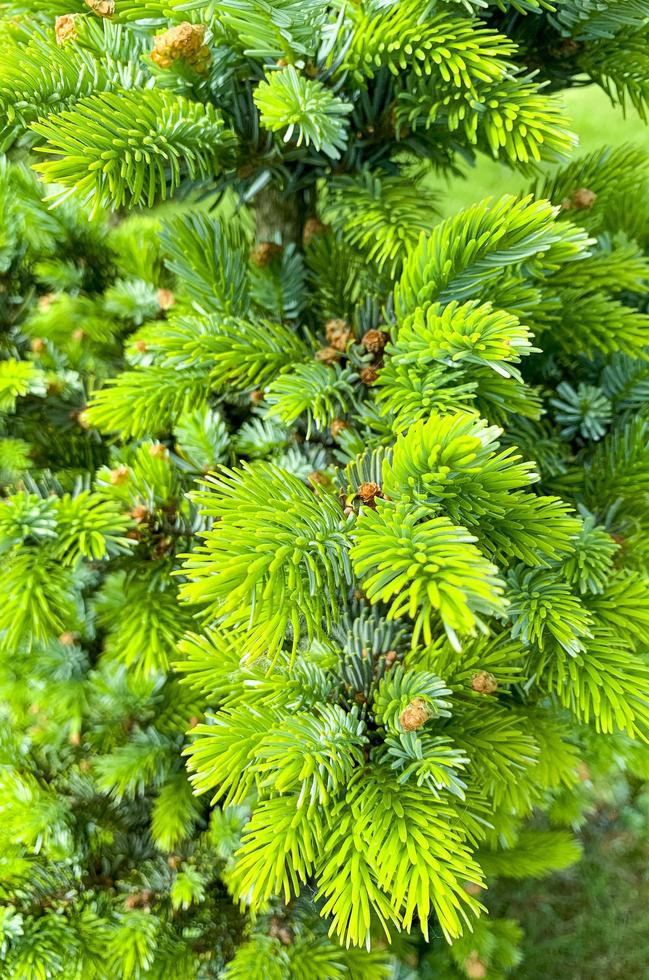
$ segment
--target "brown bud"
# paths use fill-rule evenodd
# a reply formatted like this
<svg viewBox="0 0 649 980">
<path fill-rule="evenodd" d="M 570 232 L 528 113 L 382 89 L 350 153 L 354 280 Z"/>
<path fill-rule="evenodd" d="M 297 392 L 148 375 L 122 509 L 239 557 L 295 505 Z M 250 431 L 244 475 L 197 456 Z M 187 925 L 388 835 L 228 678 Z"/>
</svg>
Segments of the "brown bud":
<svg viewBox="0 0 649 980">
<path fill-rule="evenodd" d="M 353 337 L 351 328 L 345 320 L 339 318 L 329 319 L 325 325 L 325 335 L 330 347 L 340 351 L 345 351 L 348 344 Z"/>
<path fill-rule="evenodd" d="M 308 479 L 311 483 L 326 487 L 330 486 L 331 482 L 331 478 L 325 473 L 320 471 L 313 471 L 308 475 Z"/>
<path fill-rule="evenodd" d="M 463 887 L 466 893 L 471 896 L 476 897 L 482 893 L 482 887 L 478 884 L 474 882 L 470 881 L 463 882 Z"/>
<path fill-rule="evenodd" d="M 264 392 L 260 389 L 256 389 L 251 392 L 250 398 L 253 405 L 257 405 L 261 404 L 264 400 Z"/>
<path fill-rule="evenodd" d="M 488 695 L 494 693 L 498 688 L 498 681 L 494 675 L 484 670 L 481 670 L 473 675 L 471 686 L 474 691 L 479 693 Z"/>
<path fill-rule="evenodd" d="M 37 305 L 38 305 L 38 309 L 42 312 L 46 312 L 50 309 L 56 298 L 56 294 L 52 293 L 49 293 L 39 297 Z"/>
<path fill-rule="evenodd" d="M 30 346 L 33 353 L 38 354 L 42 353 L 46 348 L 46 341 L 42 338 L 37 337 L 32 339 L 30 343 Z"/>
<path fill-rule="evenodd" d="M 347 430 L 349 427 L 348 423 L 343 420 L 339 419 L 335 419 L 331 424 L 330 429 L 331 436 L 335 439 L 339 437 L 343 431 Z"/>
<path fill-rule="evenodd" d="M 262 268 L 266 266 L 276 257 L 281 255 L 283 251 L 283 246 L 270 242 L 260 242 L 251 249 L 250 256 L 250 261 L 257 267 Z"/>
<path fill-rule="evenodd" d="M 168 554 L 172 550 L 173 544 L 173 539 L 167 536 L 162 536 L 157 542 L 153 550 L 153 556 L 157 558 L 161 558 Z"/>
<path fill-rule="evenodd" d="M 360 378 L 363 383 L 369 386 L 373 384 L 378 379 L 378 371 L 374 365 L 366 365 L 359 373 Z"/>
<path fill-rule="evenodd" d="M 77 15 L 73 14 L 68 14 L 56 17 L 55 24 L 55 37 L 58 45 L 61 46 L 68 42 L 76 39 L 78 35 L 76 24 Z"/>
<path fill-rule="evenodd" d="M 597 197 L 596 193 L 586 188 L 580 188 L 573 193 L 572 198 L 572 203 L 576 209 L 588 209 L 592 207 Z"/>
<path fill-rule="evenodd" d="M 396 651 L 390 649 L 384 656 L 385 666 L 386 664 L 386 669 L 390 667 L 395 663 L 397 656 Z"/>
<path fill-rule="evenodd" d="M 272 938 L 277 938 L 282 944 L 287 946 L 292 944 L 294 936 L 292 931 L 288 925 L 275 918 L 270 921 L 269 934 Z"/>
<path fill-rule="evenodd" d="M 152 457 L 157 458 L 164 459 L 168 459 L 169 452 L 166 446 L 159 442 L 156 442 L 149 447 L 149 453 Z"/>
<path fill-rule="evenodd" d="M 323 236 L 329 233 L 331 229 L 330 225 L 324 223 L 315 217 L 310 217 L 305 223 L 303 229 L 303 244 L 306 248 L 317 236 Z"/>
<path fill-rule="evenodd" d="M 68 740 L 70 745 L 77 747 L 81 744 L 81 733 L 75 730 L 70 733 Z"/>
<path fill-rule="evenodd" d="M 168 69 L 177 61 L 181 60 L 192 66 L 196 71 L 203 73 L 207 68 L 210 58 L 209 48 L 204 44 L 204 40 L 206 29 L 205 25 L 193 24 L 189 22 L 184 22 L 171 28 L 154 38 L 154 45 L 151 55 L 151 59 L 160 69 Z"/>
<path fill-rule="evenodd" d="M 340 359 L 341 353 L 333 347 L 324 347 L 315 352 L 315 359 L 326 364 L 331 364 L 336 362 Z"/>
<path fill-rule="evenodd" d="M 101 17 L 108 18 L 112 17 L 115 12 L 115 0 L 84 0 L 85 4 L 96 14 Z"/>
<path fill-rule="evenodd" d="M 160 288 L 157 294 L 158 303 L 162 311 L 166 311 L 174 307 L 176 302 L 175 295 L 170 289 Z"/>
<path fill-rule="evenodd" d="M 170 855 L 167 859 L 167 863 L 170 869 L 175 870 L 179 868 L 182 863 L 182 857 L 179 855 Z"/>
<path fill-rule="evenodd" d="M 117 486 L 122 484 L 129 479 L 130 472 L 128 467 L 124 465 L 121 465 L 110 471 L 110 483 Z"/>
<path fill-rule="evenodd" d="M 200 719 L 199 717 L 194 715 L 195 716 L 191 716 L 189 720 L 188 725 L 190 729 L 195 727 L 200 723 Z"/>
<path fill-rule="evenodd" d="M 71 336 L 73 340 L 77 342 L 81 342 L 86 336 L 85 332 L 82 328 L 78 328 L 72 332 Z"/>
<path fill-rule="evenodd" d="M 432 715 L 429 707 L 425 701 L 420 697 L 415 697 L 400 715 L 399 720 L 401 727 L 406 731 L 414 731 L 419 729 L 425 725 Z"/>
<path fill-rule="evenodd" d="M 145 353 L 148 348 L 146 341 L 142 340 L 137 340 L 134 344 L 135 350 L 140 353 Z"/>
<path fill-rule="evenodd" d="M 373 482 L 364 482 L 359 487 L 357 493 L 363 504 L 372 508 L 375 508 L 375 498 L 383 496 L 379 485 Z"/>
<path fill-rule="evenodd" d="M 142 505 L 138 505 L 131 510 L 130 515 L 137 523 L 145 523 L 149 516 L 149 512 L 146 506 Z"/>
<path fill-rule="evenodd" d="M 487 975 L 487 966 L 480 958 L 477 951 L 473 950 L 463 964 L 466 976 L 472 980 L 483 980 Z"/>
<path fill-rule="evenodd" d="M 76 641 L 76 634 L 70 631 L 65 631 L 58 637 L 59 643 L 65 646 L 73 646 Z"/>
<path fill-rule="evenodd" d="M 380 353 L 386 345 L 388 340 L 388 335 L 383 331 L 376 329 L 371 329 L 366 332 L 362 338 L 361 343 L 367 350 L 373 353 Z"/>
<path fill-rule="evenodd" d="M 143 889 L 142 891 L 129 895 L 124 902 L 127 909 L 131 909 L 142 908 L 148 906 L 154 895 L 153 891 L 149 889 Z"/>
</svg>

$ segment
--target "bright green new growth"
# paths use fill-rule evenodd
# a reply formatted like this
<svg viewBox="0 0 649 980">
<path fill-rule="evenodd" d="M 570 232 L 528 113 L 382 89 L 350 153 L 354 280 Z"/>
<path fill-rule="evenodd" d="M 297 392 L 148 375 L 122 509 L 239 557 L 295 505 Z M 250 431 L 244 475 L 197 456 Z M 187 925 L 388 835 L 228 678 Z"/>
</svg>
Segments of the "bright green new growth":
<svg viewBox="0 0 649 980">
<path fill-rule="evenodd" d="M 493 878 L 540 876 L 578 860 L 577 829 L 589 810 L 584 772 L 645 771 L 648 728 L 649 454 L 647 328 L 649 181 L 645 154 L 627 147 L 599 152 L 551 172 L 526 196 L 498 195 L 439 222 L 431 185 L 463 155 L 485 153 L 529 170 L 568 152 L 573 142 L 554 91 L 589 77 L 644 112 L 649 98 L 645 0 L 511 0 L 326 4 L 311 0 L 114 0 L 0 3 L 0 141 L 13 160 L 24 155 L 56 187 L 40 188 L 17 162 L 0 168 L 0 477 L 0 587 L 8 597 L 0 610 L 1 851 L 0 944 L 9 975 L 26 980 L 115 978 L 376 980 L 411 971 L 457 980 L 472 971 L 501 979 L 517 964 L 518 927 L 487 915 Z M 170 199 L 178 199 L 155 216 L 123 214 Z"/>
<path fill-rule="evenodd" d="M 225 131 L 219 114 L 210 106 L 203 106 L 161 91 L 148 92 L 144 100 L 137 92 L 117 91 L 93 96 L 76 104 L 74 110 L 63 111 L 53 120 L 34 125 L 34 131 L 48 141 L 41 151 L 58 158 L 38 165 L 43 179 L 74 189 L 84 203 L 93 202 L 97 207 L 151 205 L 175 192 L 182 178 L 197 179 L 212 174 L 228 152 L 229 132 Z M 85 178 L 79 178 L 80 167 L 87 171 Z M 57 199 L 66 199 L 63 191 Z"/>
<path fill-rule="evenodd" d="M 289 143 L 296 134 L 296 147 L 312 145 L 318 151 L 322 151 L 330 158 L 337 159 L 347 143 L 347 134 L 344 117 L 353 111 L 353 107 L 332 95 L 326 87 L 316 80 L 310 80 L 299 75 L 292 65 L 283 71 L 272 74 L 269 81 L 260 83 L 255 92 L 255 102 L 260 112 L 260 120 L 263 126 L 271 131 L 284 131 L 283 141 Z"/>
<path fill-rule="evenodd" d="M 188 559 L 192 582 L 183 589 L 184 598 L 205 608 L 205 615 L 235 629 L 245 625 L 250 655 L 274 654 L 282 644 L 290 623 L 297 644 L 303 619 L 310 634 L 319 636 L 323 622 L 332 622 L 328 602 L 352 580 L 347 552 L 349 545 L 340 521 L 340 508 L 330 495 L 316 493 L 297 478 L 265 463 L 257 463 L 242 471 L 227 471 L 214 478 L 203 493 L 194 497 L 204 513 L 218 522 L 214 529 L 205 533 L 205 544 Z M 215 561 L 223 571 L 217 578 L 212 572 Z"/>
</svg>

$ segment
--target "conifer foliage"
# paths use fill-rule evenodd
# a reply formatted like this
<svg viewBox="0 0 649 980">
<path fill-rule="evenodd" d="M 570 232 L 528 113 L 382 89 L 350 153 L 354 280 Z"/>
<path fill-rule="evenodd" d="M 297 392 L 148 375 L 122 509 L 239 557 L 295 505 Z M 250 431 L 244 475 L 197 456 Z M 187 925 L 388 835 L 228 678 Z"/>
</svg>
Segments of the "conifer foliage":
<svg viewBox="0 0 649 980">
<path fill-rule="evenodd" d="M 631 147 L 603 150 L 534 179 L 534 163 L 566 155 L 574 141 L 553 90 L 591 78 L 618 101 L 646 110 L 649 3 L 600 0 L 315 3 L 310 0 L 66 0 L 0 3 L 0 140 L 8 159 L 0 172 L 0 425 L 1 677 L 2 714 L 0 938 L 8 976 L 29 980 L 56 977 L 262 978 L 504 977 L 517 961 L 517 923 L 487 917 L 490 880 L 541 875 L 571 864 L 580 853 L 572 832 L 587 810 L 587 773 L 612 764 L 640 767 L 649 731 L 649 435 L 648 406 L 649 160 Z M 435 174 L 480 151 L 530 171 L 530 194 L 487 200 L 440 221 L 430 187 Z M 145 213 L 175 194 L 184 206 Z M 26 155 L 48 187 L 38 185 L 22 161 Z"/>
</svg>

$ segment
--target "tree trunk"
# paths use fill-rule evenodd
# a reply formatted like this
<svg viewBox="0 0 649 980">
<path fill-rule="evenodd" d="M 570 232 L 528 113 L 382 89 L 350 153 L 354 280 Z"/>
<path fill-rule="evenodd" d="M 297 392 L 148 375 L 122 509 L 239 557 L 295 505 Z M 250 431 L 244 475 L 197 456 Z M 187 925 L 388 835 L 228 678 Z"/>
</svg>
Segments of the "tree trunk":
<svg viewBox="0 0 649 980">
<path fill-rule="evenodd" d="M 303 191 L 286 196 L 276 184 L 269 183 L 255 196 L 254 203 L 256 226 L 256 242 L 274 242 L 285 246 L 292 243 L 301 249 L 303 228 L 310 211 L 308 196 Z"/>
</svg>

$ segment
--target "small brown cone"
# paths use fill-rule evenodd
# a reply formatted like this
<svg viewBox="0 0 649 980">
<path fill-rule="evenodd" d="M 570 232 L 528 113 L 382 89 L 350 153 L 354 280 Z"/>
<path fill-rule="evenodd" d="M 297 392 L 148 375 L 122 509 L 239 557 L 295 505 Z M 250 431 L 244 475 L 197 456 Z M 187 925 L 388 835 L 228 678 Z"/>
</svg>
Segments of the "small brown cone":
<svg viewBox="0 0 649 980">
<path fill-rule="evenodd" d="M 591 208 L 595 202 L 597 197 L 596 193 L 586 188 L 577 189 L 572 196 L 572 203 L 575 208 L 581 210 Z"/>
<path fill-rule="evenodd" d="M 484 670 L 481 670 L 474 674 L 472 679 L 471 686 L 475 692 L 488 695 L 496 692 L 498 688 L 498 681 L 494 675 Z"/>
<path fill-rule="evenodd" d="M 310 217 L 305 223 L 303 229 L 303 244 L 306 248 L 315 238 L 328 234 L 331 229 L 330 225 L 324 223 L 315 217 Z"/>
<path fill-rule="evenodd" d="M 192 66 L 198 73 L 204 73 L 209 63 L 210 57 L 209 49 L 204 43 L 206 29 L 205 25 L 195 25 L 188 22 L 183 22 L 159 35 L 154 38 L 154 46 L 150 56 L 152 60 L 159 68 L 168 69 L 177 61 L 181 60 Z"/>
<path fill-rule="evenodd" d="M 46 348 L 46 341 L 42 338 L 32 338 L 30 345 L 31 349 L 33 353 L 38 354 L 42 353 Z"/>
<path fill-rule="evenodd" d="M 335 440 L 341 435 L 343 431 L 347 430 L 350 426 L 344 420 L 336 419 L 331 423 L 330 429 L 331 435 Z"/>
<path fill-rule="evenodd" d="M 340 360 L 341 352 L 333 347 L 324 347 L 315 352 L 315 359 L 326 364 L 332 364 Z"/>
<path fill-rule="evenodd" d="M 250 261 L 256 266 L 260 268 L 266 267 L 274 258 L 281 255 L 283 251 L 283 246 L 270 242 L 260 242 L 251 249 L 250 256 Z"/>
<path fill-rule="evenodd" d="M 157 295 L 158 303 L 162 311 L 167 311 L 175 306 L 176 300 L 173 291 L 165 288 L 159 288 Z"/>
<path fill-rule="evenodd" d="M 376 329 L 371 329 L 365 333 L 361 340 L 361 344 L 369 351 L 373 353 L 380 353 L 385 347 L 389 339 L 386 332 Z"/>
<path fill-rule="evenodd" d="M 127 909 L 143 908 L 149 905 L 154 896 L 154 892 L 149 889 L 144 889 L 141 891 L 130 895 L 126 898 L 125 903 Z"/>
<path fill-rule="evenodd" d="M 463 884 L 464 889 L 469 896 L 475 897 L 479 896 L 483 890 L 481 886 L 474 882 L 468 881 Z"/>
<path fill-rule="evenodd" d="M 464 971 L 469 980 L 483 980 L 487 975 L 487 966 L 480 958 L 477 951 L 473 950 L 464 962 Z"/>
<path fill-rule="evenodd" d="M 128 467 L 124 465 L 121 465 L 112 470 L 111 470 L 109 479 L 111 484 L 116 486 L 121 485 L 129 479 L 130 472 Z"/>
<path fill-rule="evenodd" d="M 58 46 L 62 46 L 67 43 L 76 39 L 78 35 L 76 23 L 77 15 L 73 14 L 65 14 L 67 15 L 58 16 L 55 21 L 55 35 Z"/>
<path fill-rule="evenodd" d="M 360 371 L 359 376 L 362 382 L 370 387 L 378 379 L 378 371 L 374 365 L 368 365 Z"/>
<path fill-rule="evenodd" d="M 278 939 L 283 945 L 288 946 L 292 944 L 294 939 L 293 932 L 288 925 L 275 918 L 273 918 L 270 923 L 269 934 L 272 938 Z"/>
<path fill-rule="evenodd" d="M 169 452 L 166 446 L 159 442 L 156 442 L 149 447 L 149 453 L 153 458 L 167 459 L 169 455 Z"/>
<path fill-rule="evenodd" d="M 48 293 L 40 296 L 37 302 L 38 308 L 41 312 L 47 312 L 51 307 L 57 298 L 57 295 L 54 293 Z"/>
<path fill-rule="evenodd" d="M 382 496 L 381 488 L 377 483 L 371 482 L 364 482 L 359 487 L 357 493 L 362 503 L 371 508 L 375 508 L 375 499 Z"/>
<path fill-rule="evenodd" d="M 104 18 L 110 18 L 114 16 L 115 10 L 115 0 L 84 0 L 85 4 L 97 15 Z"/>
<path fill-rule="evenodd" d="M 425 701 L 419 697 L 415 697 L 400 715 L 399 720 L 401 727 L 406 731 L 415 731 L 423 727 L 431 717 L 431 712 L 429 707 Z"/>
<path fill-rule="evenodd" d="M 312 484 L 318 485 L 324 487 L 329 487 L 331 484 L 331 479 L 325 472 L 319 471 L 313 471 L 308 476 L 308 481 Z"/>
<path fill-rule="evenodd" d="M 325 325 L 325 333 L 327 341 L 331 347 L 341 352 L 346 350 L 348 344 L 353 337 L 351 328 L 345 320 L 339 318 L 329 319 Z"/>
</svg>

